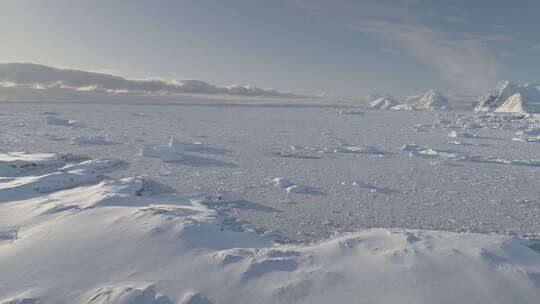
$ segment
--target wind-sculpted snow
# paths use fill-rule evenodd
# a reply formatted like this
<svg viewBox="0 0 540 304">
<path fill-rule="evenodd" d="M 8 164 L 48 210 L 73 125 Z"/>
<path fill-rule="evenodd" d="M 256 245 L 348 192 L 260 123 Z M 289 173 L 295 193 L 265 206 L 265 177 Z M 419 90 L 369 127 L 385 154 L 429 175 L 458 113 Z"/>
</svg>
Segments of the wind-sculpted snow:
<svg viewBox="0 0 540 304">
<path fill-rule="evenodd" d="M 11 153 L 1 157 L 5 162 L 21 164 L 30 161 L 51 166 L 26 168 L 25 176 L 31 179 L 17 182 L 0 180 L 0 196 L 4 199 L 0 210 L 0 303 L 87 303 L 98 304 L 305 303 L 347 302 L 351 299 L 361 299 L 367 303 L 454 303 L 458 302 L 499 303 L 537 303 L 540 299 L 540 286 L 536 279 L 540 274 L 540 253 L 536 249 L 538 244 L 522 239 L 498 235 L 464 234 L 422 230 L 376 229 L 339 234 L 330 239 L 308 245 L 277 245 L 270 238 L 251 232 L 235 232 L 227 229 L 219 212 L 209 208 L 212 198 L 203 194 L 181 195 L 156 191 L 151 182 L 142 178 L 115 180 L 104 175 L 117 166 L 118 162 L 106 160 L 83 160 L 48 154 Z M 92 177 L 59 187 L 54 181 L 50 186 L 46 177 L 71 173 L 78 172 Z M 223 197 L 215 200 L 215 204 L 240 202 L 241 198 Z M 282 177 L 272 181 L 279 187 L 289 187 L 294 184 Z M 38 179 L 49 192 L 30 191 Z M 356 182 L 356 186 L 383 191 L 377 187 Z M 0 174 L 4 175 L 9 167 L 2 166 Z M 419 150 L 410 144 L 406 150 Z M 49 160 L 62 160 L 52 164 Z"/>
</svg>

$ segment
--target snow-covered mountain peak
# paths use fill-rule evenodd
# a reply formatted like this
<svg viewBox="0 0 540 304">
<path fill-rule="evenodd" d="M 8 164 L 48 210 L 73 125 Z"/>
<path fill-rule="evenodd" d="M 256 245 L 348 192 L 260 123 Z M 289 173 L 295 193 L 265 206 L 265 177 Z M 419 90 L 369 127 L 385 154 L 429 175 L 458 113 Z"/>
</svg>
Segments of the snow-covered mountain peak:
<svg viewBox="0 0 540 304">
<path fill-rule="evenodd" d="M 374 109 L 389 109 L 399 104 L 399 102 L 392 97 L 388 96 L 384 96 L 370 102 L 369 104 L 369 108 Z"/>
<path fill-rule="evenodd" d="M 492 111 L 499 112 L 517 112 L 521 113 L 528 112 L 538 112 L 537 104 L 540 103 L 540 90 L 537 84 L 527 84 L 521 85 L 515 84 L 510 81 L 501 81 L 489 94 L 481 97 L 475 111 L 480 112 Z"/>
<path fill-rule="evenodd" d="M 438 91 L 434 89 L 430 89 L 422 96 L 414 106 L 418 109 L 450 109 L 451 107 L 447 98 L 443 94 Z"/>
</svg>

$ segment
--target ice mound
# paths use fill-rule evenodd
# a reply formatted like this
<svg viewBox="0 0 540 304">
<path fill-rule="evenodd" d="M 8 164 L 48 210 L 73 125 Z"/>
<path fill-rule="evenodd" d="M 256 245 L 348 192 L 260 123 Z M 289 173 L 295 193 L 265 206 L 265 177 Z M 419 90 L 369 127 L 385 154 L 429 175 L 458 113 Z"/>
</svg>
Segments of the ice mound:
<svg viewBox="0 0 540 304">
<path fill-rule="evenodd" d="M 402 151 L 418 151 L 425 150 L 426 148 L 420 145 L 414 143 L 410 143 L 403 146 L 401 148 Z"/>
<path fill-rule="evenodd" d="M 300 193 L 304 194 L 306 193 L 310 193 L 310 189 L 306 186 L 302 185 L 294 185 L 290 186 L 285 188 L 287 189 L 285 189 L 287 193 Z"/>
<path fill-rule="evenodd" d="M 291 187 L 289 186 L 295 185 L 289 181 L 289 179 L 283 177 L 279 177 L 277 178 L 272 179 L 272 181 L 277 187 L 284 188 Z"/>
<path fill-rule="evenodd" d="M 368 108 L 373 109 L 386 110 L 398 105 L 399 103 L 398 101 L 391 97 L 387 96 L 386 97 L 382 97 L 374 100 L 369 103 Z"/>
<path fill-rule="evenodd" d="M 337 149 L 334 150 L 335 153 L 349 153 L 370 154 L 374 154 L 379 155 L 386 154 L 386 152 L 382 151 L 377 148 L 373 146 L 344 146 L 344 147 Z"/>
<path fill-rule="evenodd" d="M 436 150 L 431 148 L 427 148 L 423 150 L 411 151 L 409 153 L 410 156 L 414 156 L 426 158 L 439 158 L 449 160 L 469 160 L 468 155 L 467 155 L 463 153 L 455 152 L 451 152 Z"/>
<path fill-rule="evenodd" d="M 478 104 L 475 109 L 475 111 L 480 112 L 492 111 L 497 112 L 522 113 L 537 113 L 540 109 L 540 90 L 538 86 L 530 85 L 517 85 L 509 81 L 504 81 L 499 83 L 495 89 L 487 95 L 480 98 Z"/>
<path fill-rule="evenodd" d="M 179 162 L 184 160 L 183 154 L 184 150 L 182 146 L 177 145 L 176 140 L 171 138 L 168 145 L 164 146 L 144 146 L 140 151 L 139 155 L 144 157 L 159 158 L 164 162 L 170 163 Z"/>
<path fill-rule="evenodd" d="M 24 200 L 13 196 L 14 190 L 46 176 L 71 172 L 99 171 L 115 164 L 106 160 L 91 160 L 31 169 L 29 179 L 14 184 L 12 179 L 0 178 L 0 231 L 9 237 L 9 242 L 0 242 L 0 303 L 64 303 L 121 304 L 220 303 L 347 303 L 352 298 L 360 298 L 367 303 L 537 303 L 540 299 L 540 255 L 534 242 L 510 236 L 418 230 L 373 229 L 336 235 L 331 239 L 307 245 L 297 244 L 275 244 L 269 238 L 250 232 L 229 231 L 219 213 L 202 204 L 202 195 L 179 196 L 169 193 L 154 193 L 143 179 L 114 180 L 105 176 L 98 182 L 90 181 L 41 193 L 24 190 Z M 52 157 L 21 155 L 21 159 L 43 159 Z M 276 184 L 287 186 L 286 180 L 275 180 Z M 5 167 L 1 167 L 0 176 L 4 176 Z"/>
<path fill-rule="evenodd" d="M 453 138 L 474 138 L 478 136 L 467 131 L 459 132 L 455 130 L 451 130 L 453 131 L 449 132 L 448 137 Z"/>
<path fill-rule="evenodd" d="M 391 110 L 402 111 L 409 111 L 416 110 L 416 109 L 413 105 L 407 104 L 401 104 L 394 106 L 390 108 Z"/>
<path fill-rule="evenodd" d="M 206 158 L 191 156 L 184 153 L 186 152 L 190 152 L 219 155 L 226 155 L 230 152 L 224 149 L 216 148 L 207 145 L 201 142 L 181 142 L 171 137 L 168 144 L 164 146 L 146 145 L 140 151 L 138 155 L 144 157 L 159 158 L 164 162 L 172 163 L 185 161 L 187 163 L 194 160 L 205 163 L 207 165 L 215 165 L 233 167 L 235 165 L 221 161 Z"/>
<path fill-rule="evenodd" d="M 296 184 L 292 183 L 289 179 L 283 177 L 280 177 L 272 179 L 272 183 L 276 186 L 285 190 L 287 194 L 309 194 L 318 195 L 323 193 L 319 192 L 316 188 L 304 185 Z"/>
<path fill-rule="evenodd" d="M 82 136 L 76 136 L 71 138 L 71 144 L 76 145 L 110 145 L 114 143 L 110 141 L 104 136 L 92 136 L 88 137 Z"/>
<path fill-rule="evenodd" d="M 448 161 L 454 161 L 469 162 L 489 164 L 511 165 L 516 166 L 523 166 L 536 167 L 540 166 L 540 160 L 534 159 L 507 159 L 495 157 L 491 157 L 472 155 L 466 153 L 453 151 L 446 151 L 423 147 L 418 149 L 401 149 L 404 151 L 409 151 L 409 157 L 418 157 L 432 159 L 440 159 Z M 450 142 L 450 144 L 458 145 L 465 145 L 467 144 L 458 141 Z"/>
<path fill-rule="evenodd" d="M 74 127 L 81 126 L 82 124 L 75 120 L 67 120 L 58 118 L 54 116 L 47 116 L 46 119 L 47 124 L 52 125 L 65 126 Z"/>
<path fill-rule="evenodd" d="M 159 294 L 157 294 L 153 286 L 145 287 L 119 286 L 112 287 L 106 287 L 93 291 L 94 295 L 90 296 L 87 304 L 173 304 L 173 302 L 168 298 Z"/>
</svg>

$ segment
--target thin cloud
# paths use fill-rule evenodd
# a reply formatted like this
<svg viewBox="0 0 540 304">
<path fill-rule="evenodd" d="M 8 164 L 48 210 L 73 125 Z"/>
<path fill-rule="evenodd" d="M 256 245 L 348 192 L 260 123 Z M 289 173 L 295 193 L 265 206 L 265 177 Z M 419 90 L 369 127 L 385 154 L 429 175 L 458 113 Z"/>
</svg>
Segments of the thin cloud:
<svg viewBox="0 0 540 304">
<path fill-rule="evenodd" d="M 29 88 L 41 90 L 56 89 L 72 90 L 78 92 L 95 92 L 109 94 L 128 94 L 158 96 L 163 95 L 180 95 L 184 94 L 201 95 L 223 95 L 245 97 L 288 98 L 303 98 L 307 96 L 250 86 L 217 86 L 204 81 L 196 80 L 175 80 L 151 79 L 135 80 L 113 75 L 79 70 L 62 69 L 29 63 L 5 63 L 0 65 L 0 82 L 4 86 Z"/>
<path fill-rule="evenodd" d="M 423 16 L 408 6 L 401 5 L 397 2 L 352 1 L 346 0 L 327 1 L 319 0 L 290 0 L 295 4 L 313 13 L 329 18 L 331 23 L 336 23 L 355 31 L 371 36 L 379 40 L 384 48 L 392 48 L 405 53 L 429 65 L 445 79 L 455 86 L 470 93 L 480 93 L 491 88 L 500 78 L 501 65 L 497 60 L 483 45 L 483 41 L 510 41 L 511 37 L 495 34 L 485 35 L 461 33 L 461 35 L 451 35 L 442 30 L 423 25 Z"/>
<path fill-rule="evenodd" d="M 481 41 L 473 39 L 461 40 L 451 38 L 445 34 L 425 26 L 401 24 L 383 21 L 372 21 L 368 20 L 349 25 L 351 29 L 374 36 L 405 50 L 408 54 L 429 65 L 439 72 L 442 77 L 449 81 L 470 92 L 483 92 L 491 87 L 499 80 L 501 68 L 499 63 L 482 45 Z"/>
</svg>

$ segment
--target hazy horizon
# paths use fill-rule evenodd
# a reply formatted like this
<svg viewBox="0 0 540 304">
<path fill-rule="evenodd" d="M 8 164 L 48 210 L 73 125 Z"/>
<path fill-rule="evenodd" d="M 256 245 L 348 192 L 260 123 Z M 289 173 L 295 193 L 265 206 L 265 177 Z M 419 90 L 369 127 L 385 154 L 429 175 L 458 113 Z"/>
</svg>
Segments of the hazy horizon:
<svg viewBox="0 0 540 304">
<path fill-rule="evenodd" d="M 540 8 L 540 2 L 529 0 L 510 5 L 504 1 L 453 1 L 449 3 L 423 0 L 347 1 L 293 0 L 261 1 L 234 0 L 225 2 L 207 1 L 96 1 L 92 2 L 59 0 L 53 3 L 33 0 L 21 1 L 6 0 L 2 4 L 2 10 L 7 13 L 0 21 L 0 32 L 9 46 L 0 50 L 0 63 L 20 62 L 118 75 L 128 79 L 195 79 L 217 87 L 236 86 L 266 88 L 298 95 L 353 97 L 377 94 L 408 95 L 435 88 L 449 94 L 481 95 L 493 88 L 498 81 L 534 82 L 539 79 L 536 67 L 540 65 L 540 40 L 531 24 L 537 24 L 536 15 Z"/>
</svg>

